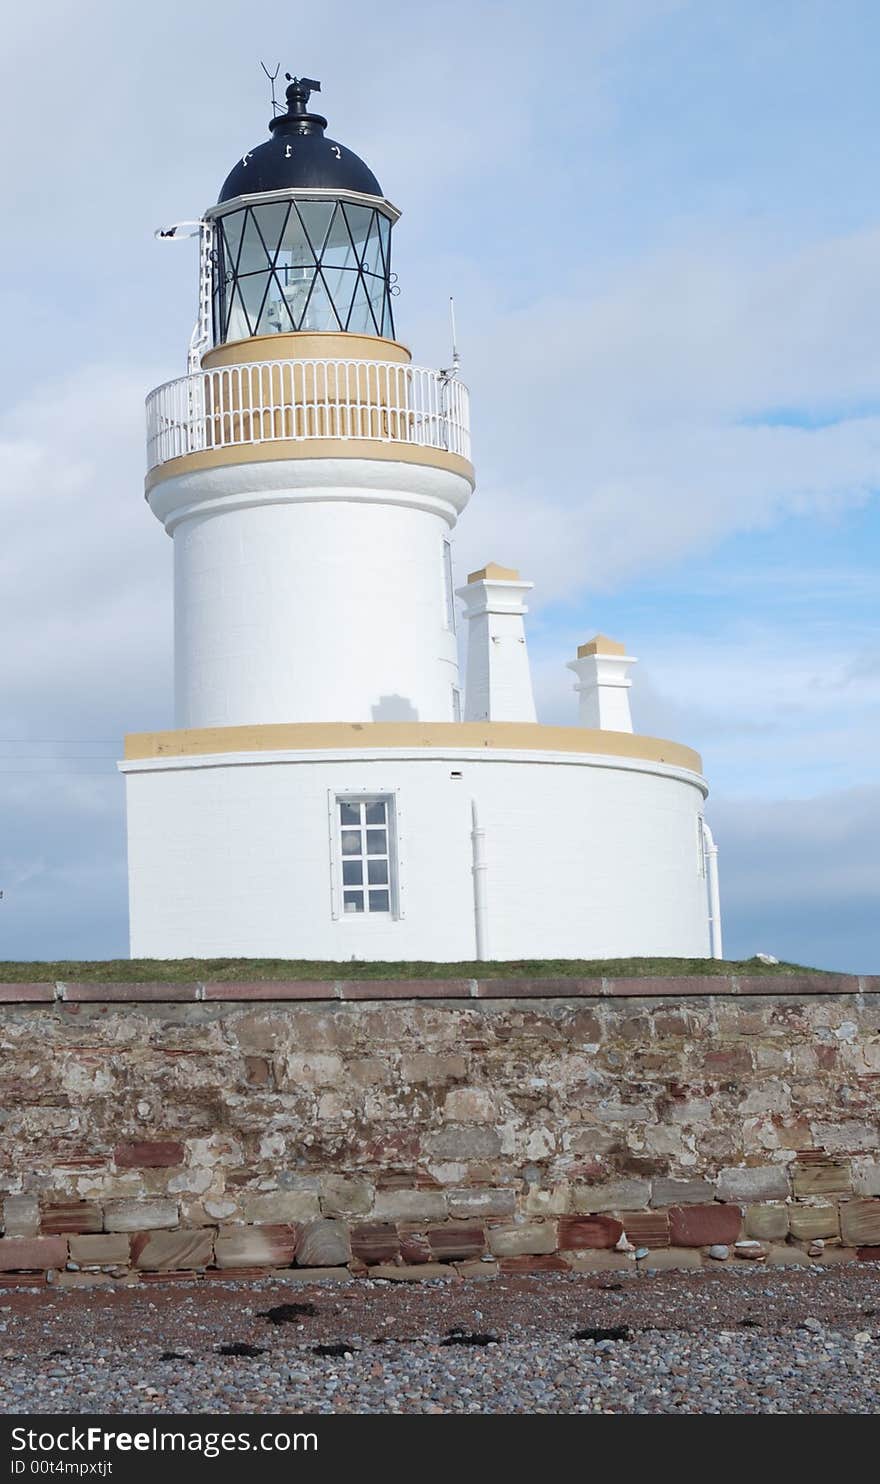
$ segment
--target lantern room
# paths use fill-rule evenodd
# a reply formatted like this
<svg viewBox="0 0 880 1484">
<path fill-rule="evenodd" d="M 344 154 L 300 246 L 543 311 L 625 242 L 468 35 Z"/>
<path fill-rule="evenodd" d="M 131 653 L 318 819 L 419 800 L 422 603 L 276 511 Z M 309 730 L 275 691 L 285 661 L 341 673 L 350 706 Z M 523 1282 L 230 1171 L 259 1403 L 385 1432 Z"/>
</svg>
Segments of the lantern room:
<svg viewBox="0 0 880 1484">
<path fill-rule="evenodd" d="M 205 214 L 212 227 L 210 270 L 214 345 L 275 333 L 343 332 L 394 339 L 392 300 L 397 292 L 391 266 L 391 229 L 400 214 L 383 196 L 378 180 L 359 156 L 325 135 L 327 119 L 308 110 L 309 96 L 321 87 L 315 80 L 292 78 L 286 94 L 287 111 L 270 121 L 271 138 L 242 156 L 225 181 L 218 204 Z"/>
</svg>

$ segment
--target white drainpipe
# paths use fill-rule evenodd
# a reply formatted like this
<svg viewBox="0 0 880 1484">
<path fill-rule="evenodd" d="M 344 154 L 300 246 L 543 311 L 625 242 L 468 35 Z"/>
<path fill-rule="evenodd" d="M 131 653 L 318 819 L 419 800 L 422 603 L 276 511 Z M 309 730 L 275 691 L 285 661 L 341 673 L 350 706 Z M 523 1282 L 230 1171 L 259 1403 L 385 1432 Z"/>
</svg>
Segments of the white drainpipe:
<svg viewBox="0 0 880 1484">
<path fill-rule="evenodd" d="M 485 851 L 485 829 L 480 828 L 476 800 L 471 800 L 472 828 L 471 836 L 472 846 L 472 867 L 475 925 L 476 959 L 480 961 L 488 960 L 488 934 L 487 865 Z"/>
<path fill-rule="evenodd" d="M 723 959 L 721 914 L 718 869 L 718 850 L 709 826 L 703 819 L 703 829 L 708 883 L 710 942 L 711 956 L 715 959 Z"/>
</svg>

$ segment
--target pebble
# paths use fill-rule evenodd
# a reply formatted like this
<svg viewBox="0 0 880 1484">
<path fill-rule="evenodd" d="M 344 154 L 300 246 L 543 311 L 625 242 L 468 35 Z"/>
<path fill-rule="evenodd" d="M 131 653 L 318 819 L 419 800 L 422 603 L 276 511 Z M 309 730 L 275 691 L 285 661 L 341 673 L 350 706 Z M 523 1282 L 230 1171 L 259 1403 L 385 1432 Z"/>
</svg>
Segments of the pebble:
<svg viewBox="0 0 880 1484">
<path fill-rule="evenodd" d="M 156 1285 L 148 1293 L 135 1289 L 16 1294 L 4 1311 L 8 1363 L 0 1366 L 0 1411 L 75 1413 L 414 1413 L 854 1413 L 875 1414 L 880 1407 L 880 1323 L 872 1318 L 880 1266 L 863 1262 L 847 1268 L 772 1270 L 748 1262 L 649 1276 L 634 1267 L 609 1285 L 606 1275 L 548 1274 L 497 1278 L 488 1284 L 381 1284 L 368 1279 L 331 1287 L 297 1288 L 295 1299 L 313 1301 L 316 1312 L 298 1324 L 272 1324 L 262 1313 L 294 1296 L 281 1282 Z M 626 1325 L 629 1338 L 585 1343 L 572 1337 L 579 1328 L 609 1329 Z M 498 1344 L 442 1346 L 452 1327 L 463 1333 L 493 1333 Z M 345 1343 L 347 1353 L 337 1358 L 315 1354 L 314 1347 Z M 256 1352 L 222 1357 L 217 1347 L 232 1342 Z M 760 1313 L 759 1327 L 741 1323 Z"/>
<path fill-rule="evenodd" d="M 728 1259 L 730 1255 L 730 1250 L 729 1246 L 721 1244 L 713 1244 L 708 1249 L 708 1256 L 713 1259 L 721 1261 Z"/>
</svg>

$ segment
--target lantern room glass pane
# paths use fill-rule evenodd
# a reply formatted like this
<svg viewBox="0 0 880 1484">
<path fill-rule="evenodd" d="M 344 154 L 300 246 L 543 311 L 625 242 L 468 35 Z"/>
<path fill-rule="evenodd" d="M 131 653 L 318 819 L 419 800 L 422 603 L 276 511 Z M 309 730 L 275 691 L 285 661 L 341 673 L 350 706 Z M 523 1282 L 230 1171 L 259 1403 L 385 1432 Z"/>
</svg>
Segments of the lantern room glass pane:
<svg viewBox="0 0 880 1484">
<path fill-rule="evenodd" d="M 337 204 L 330 229 L 323 247 L 322 256 L 322 265 L 341 268 L 354 268 L 358 265 L 356 251 L 342 204 Z"/>
<path fill-rule="evenodd" d="M 315 256 L 321 256 L 327 238 L 328 230 L 335 211 L 335 203 L 331 201 L 303 201 L 296 203 L 295 209 L 298 213 L 299 217 Z"/>
<path fill-rule="evenodd" d="M 236 271 L 238 277 L 268 269 L 271 259 L 252 212 L 247 211 Z"/>
<path fill-rule="evenodd" d="M 252 336 L 295 331 L 342 331 L 370 335 L 393 335 L 388 267 L 390 222 L 371 207 L 331 201 L 303 199 L 271 202 L 242 208 L 218 218 L 215 294 L 215 331 L 218 342 L 246 339 Z"/>
<path fill-rule="evenodd" d="M 251 208 L 270 261 L 274 262 L 279 248 L 289 214 L 292 214 L 288 202 L 280 202 Z"/>
</svg>

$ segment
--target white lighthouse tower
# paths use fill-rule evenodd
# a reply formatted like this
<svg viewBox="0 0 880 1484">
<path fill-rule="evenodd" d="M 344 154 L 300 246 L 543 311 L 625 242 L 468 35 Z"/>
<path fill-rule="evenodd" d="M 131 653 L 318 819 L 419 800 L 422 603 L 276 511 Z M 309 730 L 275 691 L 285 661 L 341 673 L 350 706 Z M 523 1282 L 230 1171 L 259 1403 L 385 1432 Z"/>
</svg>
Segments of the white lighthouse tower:
<svg viewBox="0 0 880 1484">
<path fill-rule="evenodd" d="M 200 224 L 200 314 L 187 375 L 154 390 L 148 400 L 148 503 L 174 542 L 176 730 L 126 738 L 131 950 L 137 957 L 222 956 L 386 960 L 707 955 L 720 949 L 714 853 L 701 815 L 706 789 L 697 755 L 682 745 L 632 734 L 625 648 L 601 635 L 582 646 L 575 661 L 581 725 L 545 727 L 536 718 L 524 623 L 529 582 L 491 561 L 459 588 L 469 632 L 465 695 L 459 677 L 450 539 L 473 490 L 466 390 L 455 374 L 418 367 L 395 333 L 390 238 L 398 213 L 363 160 L 325 135 L 326 119 L 308 109 L 317 82 L 292 78 L 285 113 L 271 120 L 271 138 L 242 156 Z"/>
</svg>

